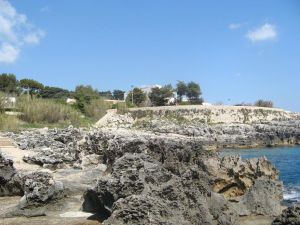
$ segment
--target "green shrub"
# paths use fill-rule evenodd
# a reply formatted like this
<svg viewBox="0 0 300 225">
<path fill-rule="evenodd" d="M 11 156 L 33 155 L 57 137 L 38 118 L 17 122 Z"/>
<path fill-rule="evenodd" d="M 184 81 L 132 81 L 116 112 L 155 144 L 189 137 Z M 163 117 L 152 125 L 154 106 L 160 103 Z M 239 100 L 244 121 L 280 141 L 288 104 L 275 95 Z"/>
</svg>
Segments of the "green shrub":
<svg viewBox="0 0 300 225">
<path fill-rule="evenodd" d="M 83 115 L 71 107 L 71 106 L 59 103 L 53 100 L 47 99 L 38 99 L 28 100 L 25 98 L 20 98 L 17 102 L 18 109 L 21 113 L 19 118 L 26 122 L 34 124 L 35 123 L 40 124 L 38 123 L 45 124 L 55 124 L 53 123 L 80 126 L 83 121 Z"/>
</svg>

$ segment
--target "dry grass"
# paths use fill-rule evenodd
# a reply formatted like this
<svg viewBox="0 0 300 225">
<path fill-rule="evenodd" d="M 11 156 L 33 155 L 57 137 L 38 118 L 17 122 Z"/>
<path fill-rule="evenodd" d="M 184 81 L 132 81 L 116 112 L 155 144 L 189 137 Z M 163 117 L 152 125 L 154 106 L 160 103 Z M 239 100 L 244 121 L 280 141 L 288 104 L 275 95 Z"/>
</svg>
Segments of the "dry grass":
<svg viewBox="0 0 300 225">
<path fill-rule="evenodd" d="M 106 102 L 105 103 L 104 99 L 100 98 L 101 99 L 96 99 L 92 100 L 90 104 L 86 104 L 84 108 L 85 110 L 85 114 L 92 119 L 92 120 L 97 121 L 101 118 L 106 114 L 107 109 L 109 109 L 112 107 L 112 103 Z"/>
<path fill-rule="evenodd" d="M 22 98 L 18 100 L 17 105 L 18 110 L 22 113 L 19 117 L 22 120 L 28 123 L 35 124 L 68 124 L 76 126 L 80 125 L 83 119 L 83 115 L 79 112 L 72 108 L 71 106 L 60 103 L 53 100 L 40 99 L 28 100 L 26 98 Z"/>
<path fill-rule="evenodd" d="M 20 122 L 16 116 L 10 116 L 3 113 L 0 113 L 0 130 L 3 131 L 18 131 L 20 127 Z"/>
</svg>

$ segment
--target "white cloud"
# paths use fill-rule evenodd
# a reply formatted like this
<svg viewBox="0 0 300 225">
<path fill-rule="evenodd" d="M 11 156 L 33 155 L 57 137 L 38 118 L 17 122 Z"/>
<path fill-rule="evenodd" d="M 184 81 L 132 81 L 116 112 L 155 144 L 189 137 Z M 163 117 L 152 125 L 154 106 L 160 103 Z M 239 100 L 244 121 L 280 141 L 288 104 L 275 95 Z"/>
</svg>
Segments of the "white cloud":
<svg viewBox="0 0 300 225">
<path fill-rule="evenodd" d="M 236 23 L 232 23 L 230 24 L 229 24 L 228 28 L 231 30 L 235 30 L 240 28 L 242 25 L 243 24 Z"/>
<path fill-rule="evenodd" d="M 17 59 L 19 55 L 20 49 L 12 45 L 7 43 L 3 43 L 0 48 L 0 62 L 7 63 L 13 63 Z"/>
<path fill-rule="evenodd" d="M 29 33 L 24 37 L 24 41 L 29 44 L 39 44 L 40 40 L 45 36 L 45 32 L 41 30 L 37 30 L 39 31 Z"/>
<path fill-rule="evenodd" d="M 51 11 L 49 6 L 44 6 L 46 7 L 42 7 L 40 10 L 41 13 L 49 13 Z"/>
<path fill-rule="evenodd" d="M 0 0 L 0 63 L 12 63 L 16 61 L 21 51 L 22 47 L 28 44 L 39 44 L 40 40 L 45 36 L 45 32 L 37 28 L 29 22 L 26 15 L 18 13 L 14 7 L 6 0 Z"/>
<path fill-rule="evenodd" d="M 250 31 L 246 34 L 246 36 L 250 41 L 255 42 L 261 41 L 272 40 L 276 38 L 277 37 L 277 33 L 276 26 L 268 23 L 265 23 L 265 24 L 258 28 L 254 30 Z"/>
</svg>

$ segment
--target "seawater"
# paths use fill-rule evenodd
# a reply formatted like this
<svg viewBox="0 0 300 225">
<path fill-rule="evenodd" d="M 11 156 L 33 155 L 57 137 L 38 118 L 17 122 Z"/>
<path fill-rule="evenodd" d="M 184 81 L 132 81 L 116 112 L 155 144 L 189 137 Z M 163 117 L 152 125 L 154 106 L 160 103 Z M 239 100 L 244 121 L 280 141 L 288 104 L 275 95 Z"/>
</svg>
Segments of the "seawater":
<svg viewBox="0 0 300 225">
<path fill-rule="evenodd" d="M 293 147 L 287 147 L 265 148 L 249 149 L 229 150 L 225 150 L 220 153 L 221 156 L 230 155 L 234 155 L 239 154 L 243 159 L 255 158 L 263 156 L 267 157 L 267 159 L 273 163 L 280 172 L 280 178 L 283 182 L 284 186 L 284 199 L 286 203 L 295 202 L 300 202 L 300 146 Z"/>
</svg>

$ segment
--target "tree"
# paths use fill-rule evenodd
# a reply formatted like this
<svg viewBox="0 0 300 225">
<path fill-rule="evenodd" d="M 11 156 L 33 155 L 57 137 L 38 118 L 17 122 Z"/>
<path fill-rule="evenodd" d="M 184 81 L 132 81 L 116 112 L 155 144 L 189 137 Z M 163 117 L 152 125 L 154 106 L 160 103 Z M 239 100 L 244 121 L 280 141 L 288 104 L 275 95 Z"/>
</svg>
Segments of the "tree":
<svg viewBox="0 0 300 225">
<path fill-rule="evenodd" d="M 32 100 L 33 98 L 33 94 L 37 94 L 41 92 L 40 91 L 44 88 L 43 84 L 39 83 L 39 82 L 32 79 L 23 79 L 21 80 L 20 81 L 20 87 L 26 90 L 27 90 L 31 97 Z"/>
<path fill-rule="evenodd" d="M 113 95 L 112 95 L 111 91 L 102 91 L 104 92 L 99 92 L 99 95 L 104 98 L 109 99 L 113 99 Z"/>
<path fill-rule="evenodd" d="M 74 96 L 77 101 L 77 107 L 83 112 L 85 112 L 85 107 L 86 105 L 91 103 L 91 100 L 95 99 L 99 99 L 100 97 L 99 93 L 96 89 L 95 91 L 91 86 L 88 86 L 80 85 L 76 87 L 75 90 Z"/>
<path fill-rule="evenodd" d="M 171 98 L 173 95 L 173 89 L 171 85 L 169 84 L 170 85 L 165 85 L 165 86 L 161 88 L 157 87 L 152 88 L 150 94 L 149 93 L 149 98 L 151 101 L 152 105 L 157 106 L 162 106 L 166 105 L 170 97 Z"/>
<path fill-rule="evenodd" d="M 192 81 L 187 84 L 187 92 L 186 94 L 188 98 L 190 103 L 197 104 L 202 104 L 203 100 L 200 96 L 201 96 L 202 93 L 200 88 L 199 84 L 196 83 Z"/>
<path fill-rule="evenodd" d="M 254 105 L 258 107 L 264 107 L 273 108 L 273 104 L 274 105 L 272 101 L 268 100 L 263 100 L 259 99 L 261 100 L 256 101 Z"/>
<path fill-rule="evenodd" d="M 114 90 L 113 93 L 113 98 L 116 100 L 124 100 L 124 94 L 125 92 L 121 90 Z"/>
<path fill-rule="evenodd" d="M 42 98 L 57 99 L 62 99 L 70 97 L 71 94 L 70 93 L 68 90 L 57 87 L 53 87 L 47 86 L 45 88 L 41 90 L 40 95 Z"/>
<path fill-rule="evenodd" d="M 180 102 L 182 101 L 182 97 L 187 94 L 187 85 L 184 83 L 186 82 L 180 81 L 179 80 L 176 86 L 176 88 L 178 99 L 179 103 Z"/>
<path fill-rule="evenodd" d="M 138 106 L 142 106 L 141 105 L 146 99 L 146 94 L 139 88 L 135 88 L 131 91 L 130 91 L 128 95 L 127 94 L 126 102 L 131 103 L 132 103 L 132 99 L 133 100 L 133 104 Z"/>
<path fill-rule="evenodd" d="M 6 93 L 15 93 L 17 89 L 18 82 L 15 75 L 13 74 L 8 74 L 4 73 L 0 75 L 0 91 Z"/>
</svg>

